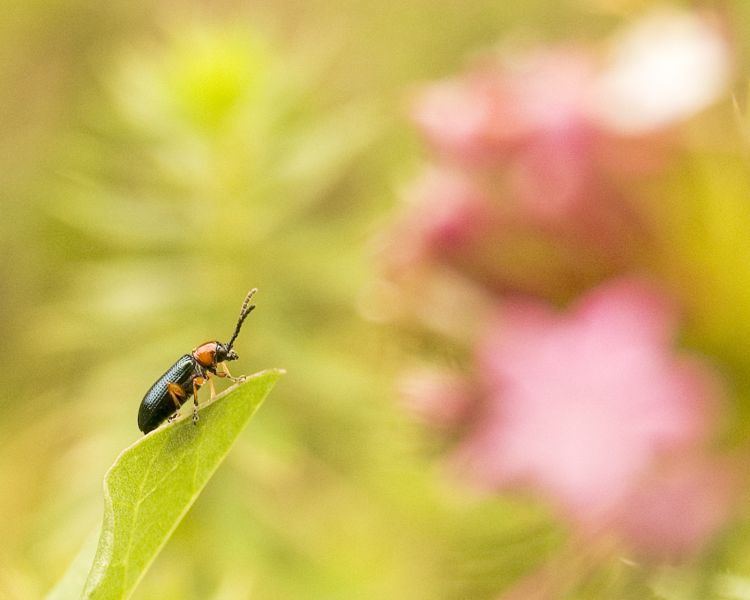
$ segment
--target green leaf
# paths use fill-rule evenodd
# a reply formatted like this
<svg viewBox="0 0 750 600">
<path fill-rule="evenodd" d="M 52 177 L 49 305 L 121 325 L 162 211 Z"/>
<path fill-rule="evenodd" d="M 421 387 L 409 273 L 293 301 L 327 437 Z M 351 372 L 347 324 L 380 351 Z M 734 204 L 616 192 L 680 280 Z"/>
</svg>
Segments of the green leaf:
<svg viewBox="0 0 750 600">
<path fill-rule="evenodd" d="M 102 528 L 95 557 L 83 593 L 84 598 L 109 599 L 128 597 L 228 452 L 242 430 L 283 372 L 279 370 L 268 370 L 252 376 L 218 397 L 200 411 L 200 420 L 195 427 L 189 416 L 154 431 L 123 451 L 105 476 L 104 483 L 105 508 Z M 57 598 L 79 597 L 66 594 L 70 586 L 57 586 L 54 591 Z"/>
</svg>

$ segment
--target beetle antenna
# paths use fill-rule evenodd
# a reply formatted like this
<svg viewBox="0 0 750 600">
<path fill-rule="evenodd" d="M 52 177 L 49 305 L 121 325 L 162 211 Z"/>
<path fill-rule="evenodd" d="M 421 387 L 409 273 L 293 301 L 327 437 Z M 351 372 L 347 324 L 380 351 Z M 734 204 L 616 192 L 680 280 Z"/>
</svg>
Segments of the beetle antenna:
<svg viewBox="0 0 750 600">
<path fill-rule="evenodd" d="M 249 292 L 243 302 L 238 320 L 233 334 L 227 345 L 227 349 L 230 350 L 239 333 L 243 323 L 246 318 L 255 307 L 256 306 L 249 303 L 257 291 L 257 288 L 252 288 Z"/>
</svg>

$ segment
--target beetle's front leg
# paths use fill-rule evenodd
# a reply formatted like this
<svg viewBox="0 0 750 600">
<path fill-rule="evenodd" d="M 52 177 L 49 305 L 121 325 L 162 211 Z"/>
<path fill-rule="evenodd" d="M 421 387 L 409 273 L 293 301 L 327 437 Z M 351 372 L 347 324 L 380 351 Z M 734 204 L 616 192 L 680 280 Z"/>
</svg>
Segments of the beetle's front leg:
<svg viewBox="0 0 750 600">
<path fill-rule="evenodd" d="M 223 370 L 223 374 L 217 371 L 217 376 L 221 377 L 225 377 L 229 379 L 235 383 L 239 382 L 244 381 L 244 377 L 233 377 L 229 371 L 228 367 L 225 361 L 220 364 L 220 365 Z"/>
<path fill-rule="evenodd" d="M 200 376 L 198 376 L 193 379 L 193 422 L 196 426 L 199 419 L 198 410 L 198 392 L 201 386 L 205 383 L 206 379 Z"/>
</svg>

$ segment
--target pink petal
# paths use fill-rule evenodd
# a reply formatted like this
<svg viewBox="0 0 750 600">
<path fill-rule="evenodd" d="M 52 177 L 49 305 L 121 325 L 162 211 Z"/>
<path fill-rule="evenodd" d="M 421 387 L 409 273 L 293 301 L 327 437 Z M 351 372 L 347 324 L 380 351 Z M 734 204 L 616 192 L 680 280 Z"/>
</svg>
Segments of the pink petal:
<svg viewBox="0 0 750 600">
<path fill-rule="evenodd" d="M 718 391 L 713 374 L 699 360 L 676 357 L 669 346 L 676 316 L 668 301 L 648 284 L 627 278 L 598 288 L 566 313 L 558 316 L 536 303 L 513 306 L 488 332 L 478 351 L 478 362 L 483 373 L 488 400 L 484 418 L 458 451 L 457 458 L 476 479 L 491 487 L 512 484 L 527 486 L 555 503 L 579 522 L 598 523 L 619 507 L 642 476 L 663 456 L 704 442 Z"/>
</svg>

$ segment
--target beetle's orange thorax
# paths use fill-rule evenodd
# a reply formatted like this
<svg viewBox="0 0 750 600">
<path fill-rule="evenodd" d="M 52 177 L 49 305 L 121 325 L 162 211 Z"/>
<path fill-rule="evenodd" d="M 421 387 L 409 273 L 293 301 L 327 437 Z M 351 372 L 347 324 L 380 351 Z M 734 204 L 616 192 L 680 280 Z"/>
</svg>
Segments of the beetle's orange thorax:
<svg viewBox="0 0 750 600">
<path fill-rule="evenodd" d="M 210 368 L 215 366 L 217 342 L 213 341 L 209 341 L 202 344 L 197 347 L 192 351 L 192 355 L 201 366 L 205 368 Z"/>
</svg>

